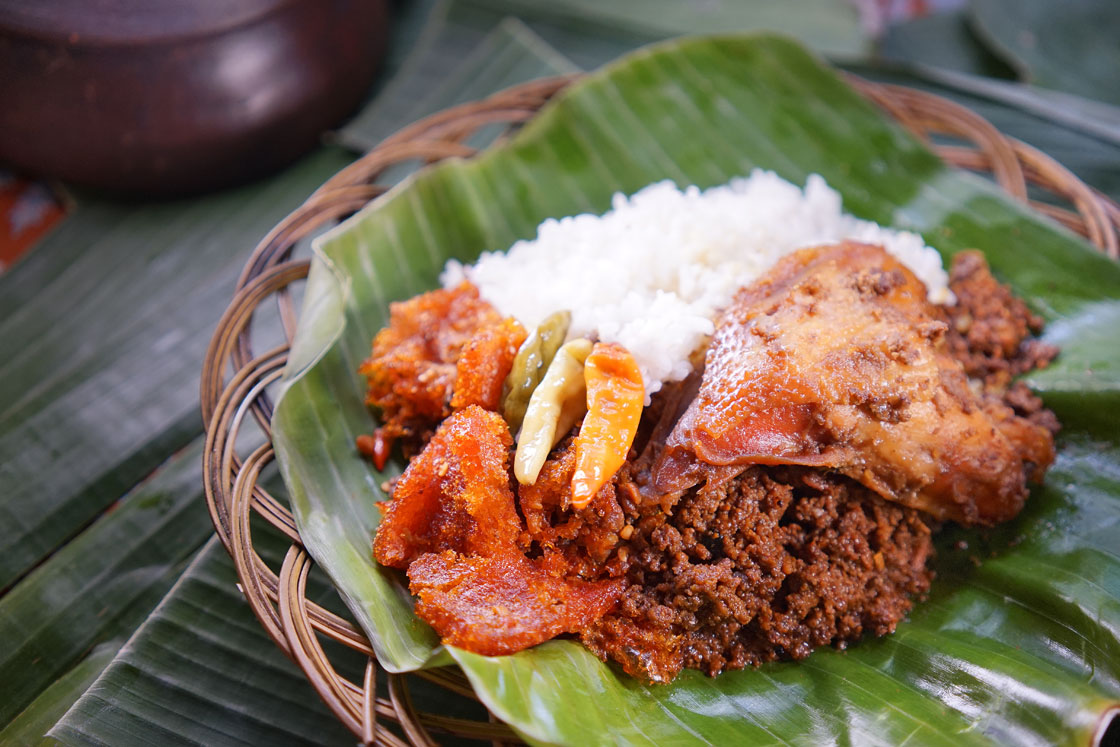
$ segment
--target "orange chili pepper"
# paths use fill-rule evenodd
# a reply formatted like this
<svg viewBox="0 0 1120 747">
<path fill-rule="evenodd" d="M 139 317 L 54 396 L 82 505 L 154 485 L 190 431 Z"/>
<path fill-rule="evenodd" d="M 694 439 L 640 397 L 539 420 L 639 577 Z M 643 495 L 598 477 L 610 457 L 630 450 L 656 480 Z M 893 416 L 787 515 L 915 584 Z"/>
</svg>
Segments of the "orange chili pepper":
<svg viewBox="0 0 1120 747">
<path fill-rule="evenodd" d="M 587 412 L 576 440 L 576 466 L 572 479 L 572 506 L 581 510 L 615 474 L 623 464 L 636 435 L 645 397 L 643 380 L 637 363 L 629 351 L 616 343 L 596 343 L 585 363 L 584 374 L 587 391 Z"/>
</svg>

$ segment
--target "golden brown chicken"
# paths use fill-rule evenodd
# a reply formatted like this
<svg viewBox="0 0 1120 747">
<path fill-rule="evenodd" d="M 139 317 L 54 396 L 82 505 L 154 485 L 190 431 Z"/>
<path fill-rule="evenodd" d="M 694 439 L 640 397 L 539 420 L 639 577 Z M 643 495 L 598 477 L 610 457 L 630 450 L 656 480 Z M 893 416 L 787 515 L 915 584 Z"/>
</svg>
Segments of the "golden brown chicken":
<svg viewBox="0 0 1120 747">
<path fill-rule="evenodd" d="M 926 288 L 912 273 L 879 247 L 848 242 L 794 253 L 778 263 L 763 279 L 740 291 L 720 321 L 707 354 L 699 392 L 670 435 L 664 456 L 655 470 L 655 489 L 664 492 L 681 491 L 702 481 L 726 480 L 751 464 L 791 464 L 835 469 L 886 498 L 963 524 L 993 524 L 1016 516 L 1026 498 L 1026 474 L 1053 461 L 1052 433 L 1020 417 L 1003 404 L 974 394 L 960 362 L 951 356 L 943 343 L 947 326 L 926 299 Z"/>
</svg>

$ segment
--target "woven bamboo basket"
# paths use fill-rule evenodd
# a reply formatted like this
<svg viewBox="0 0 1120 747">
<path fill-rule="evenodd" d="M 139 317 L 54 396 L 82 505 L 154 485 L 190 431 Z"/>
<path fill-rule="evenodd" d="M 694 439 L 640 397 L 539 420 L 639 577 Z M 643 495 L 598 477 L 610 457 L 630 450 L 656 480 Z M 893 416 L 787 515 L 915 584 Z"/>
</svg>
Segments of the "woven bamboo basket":
<svg viewBox="0 0 1120 747">
<path fill-rule="evenodd" d="M 535 81 L 503 91 L 483 101 L 465 104 L 437 113 L 399 131 L 325 183 L 259 243 L 238 280 L 234 298 L 221 319 L 204 360 L 201 383 L 201 404 L 207 435 L 204 462 L 205 494 L 216 532 L 233 558 L 247 602 L 272 639 L 302 670 L 329 708 L 365 744 L 434 745 L 433 733 L 500 743 L 518 741 L 511 729 L 493 719 L 475 721 L 419 711 L 413 704 L 408 684 L 420 678 L 460 697 L 475 697 L 464 675 L 450 668 L 401 675 L 385 674 L 379 688 L 377 663 L 367 638 L 353 623 L 306 599 L 306 587 L 312 564 L 289 510 L 258 483 L 263 470 L 275 458 L 269 439 L 272 407 L 267 388 L 280 378 L 297 320 L 290 287 L 306 277 L 310 262 L 291 258 L 298 241 L 364 207 L 387 189 L 377 181 L 391 167 L 406 163 L 430 163 L 451 157 L 470 157 L 475 151 L 462 143 L 480 128 L 498 123 L 512 129 L 532 118 L 547 101 L 579 76 L 564 76 Z M 1035 148 L 1001 134 L 987 121 L 959 105 L 925 92 L 848 77 L 850 84 L 927 143 L 949 164 L 988 174 L 1013 197 L 1080 234 L 1113 259 L 1120 257 L 1120 206 L 1082 183 L 1069 171 Z M 280 570 L 269 568 L 254 548 L 250 519 L 254 512 L 291 541 Z M 255 311 L 275 300 L 287 340 L 259 354 L 251 323 Z M 322 639 L 333 640 L 365 657 L 364 677 L 357 683 L 340 675 L 323 648 Z M 239 452 L 236 441 L 250 414 L 264 433 L 267 442 L 245 455 Z M 1055 201 L 1040 202 L 1028 198 L 1028 184 L 1049 193 Z"/>
</svg>

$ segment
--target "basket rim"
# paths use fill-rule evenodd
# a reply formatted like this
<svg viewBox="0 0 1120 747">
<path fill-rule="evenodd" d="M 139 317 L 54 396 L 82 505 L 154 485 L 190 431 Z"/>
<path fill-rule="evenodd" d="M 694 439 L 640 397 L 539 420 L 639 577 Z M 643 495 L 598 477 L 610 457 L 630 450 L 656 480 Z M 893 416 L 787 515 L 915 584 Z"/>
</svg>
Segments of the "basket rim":
<svg viewBox="0 0 1120 747">
<path fill-rule="evenodd" d="M 266 388 L 280 377 L 297 324 L 289 286 L 307 277 L 310 261 L 290 259 L 298 240 L 365 207 L 386 191 L 375 179 L 389 167 L 409 160 L 430 163 L 450 157 L 470 157 L 476 152 L 462 142 L 480 127 L 500 122 L 511 128 L 530 120 L 549 99 L 588 74 L 573 74 L 535 80 L 506 89 L 481 100 L 447 108 L 403 128 L 325 182 L 260 241 L 237 280 L 234 297 L 220 319 L 203 361 L 200 394 L 206 437 L 203 464 L 205 498 L 217 535 L 233 558 L 245 598 L 270 637 L 298 665 L 334 714 L 364 743 L 435 745 L 428 729 L 496 742 L 520 740 L 501 722 L 473 722 L 415 711 L 408 693 L 408 677 L 421 677 L 459 695 L 475 697 L 463 674 L 448 670 L 423 670 L 405 675 L 388 673 L 388 697 L 378 696 L 375 677 L 379 666 L 364 633 L 347 620 L 307 600 L 303 593 L 312 561 L 303 547 L 291 512 L 256 483 L 262 469 L 275 458 L 271 443 L 272 404 Z M 1084 183 L 1054 159 L 1022 142 L 1003 135 L 989 122 L 963 106 L 925 91 L 870 81 L 846 72 L 843 76 L 850 85 L 918 137 L 950 166 L 991 173 L 1000 187 L 1017 200 L 1083 236 L 1108 257 L 1120 260 L 1120 205 Z M 253 548 L 249 516 L 254 511 L 292 542 L 279 573 L 268 567 Z M 287 343 L 254 355 L 250 324 L 255 309 L 270 299 L 277 303 Z M 363 683 L 355 684 L 337 674 L 316 637 L 325 636 L 368 657 Z M 266 435 L 266 442 L 244 458 L 235 450 L 236 437 L 248 414 Z M 1030 200 L 1026 185 L 1044 188 L 1072 204 L 1074 210 Z M 968 146 L 933 144 L 933 134 L 964 140 Z M 399 723 L 407 742 L 385 722 Z"/>
</svg>

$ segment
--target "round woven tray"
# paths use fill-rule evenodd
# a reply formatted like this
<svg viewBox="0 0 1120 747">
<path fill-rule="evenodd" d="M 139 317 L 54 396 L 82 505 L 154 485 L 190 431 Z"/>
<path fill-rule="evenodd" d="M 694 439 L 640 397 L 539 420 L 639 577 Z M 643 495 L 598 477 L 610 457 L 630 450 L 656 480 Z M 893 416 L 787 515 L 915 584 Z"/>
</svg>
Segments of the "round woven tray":
<svg viewBox="0 0 1120 747">
<path fill-rule="evenodd" d="M 462 143 L 479 128 L 499 122 L 513 128 L 531 118 L 553 95 L 577 79 L 568 75 L 513 87 L 483 101 L 461 105 L 426 118 L 396 133 L 325 183 L 261 241 L 238 280 L 236 294 L 217 327 L 202 368 L 201 402 L 207 437 L 204 459 L 205 493 L 216 532 L 234 560 L 244 594 L 258 619 L 279 647 L 298 664 L 332 712 L 365 743 L 434 745 L 433 732 L 490 741 L 519 741 L 505 724 L 420 712 L 411 704 L 409 680 L 419 677 L 462 697 L 475 697 L 464 675 L 451 668 L 382 677 L 384 693 L 379 693 L 376 661 L 367 638 L 354 624 L 306 599 L 306 585 L 312 562 L 302 543 L 290 511 L 258 484 L 263 469 L 275 458 L 270 439 L 271 404 L 267 387 L 278 380 L 287 359 L 287 342 L 257 354 L 251 323 L 255 310 L 275 298 L 288 343 L 295 331 L 296 313 L 288 286 L 307 277 L 309 261 L 291 259 L 292 250 L 302 238 L 357 211 L 386 190 L 376 182 L 389 167 L 406 162 L 430 163 L 449 157 L 470 157 L 475 151 Z M 990 174 L 1008 194 L 1079 233 L 1114 259 L 1119 253 L 1120 206 L 1080 182 L 1072 173 L 1036 149 L 1000 134 L 990 123 L 959 105 L 924 92 L 848 77 L 854 87 L 929 144 L 949 164 Z M 279 572 L 269 567 L 255 551 L 250 521 L 253 512 L 284 534 L 291 543 Z M 366 657 L 363 681 L 356 683 L 340 675 L 324 651 L 321 638 L 336 641 Z M 243 456 L 236 443 L 249 413 L 266 435 L 266 443 Z M 1028 183 L 1048 192 L 1070 207 L 1028 199 Z"/>
</svg>

